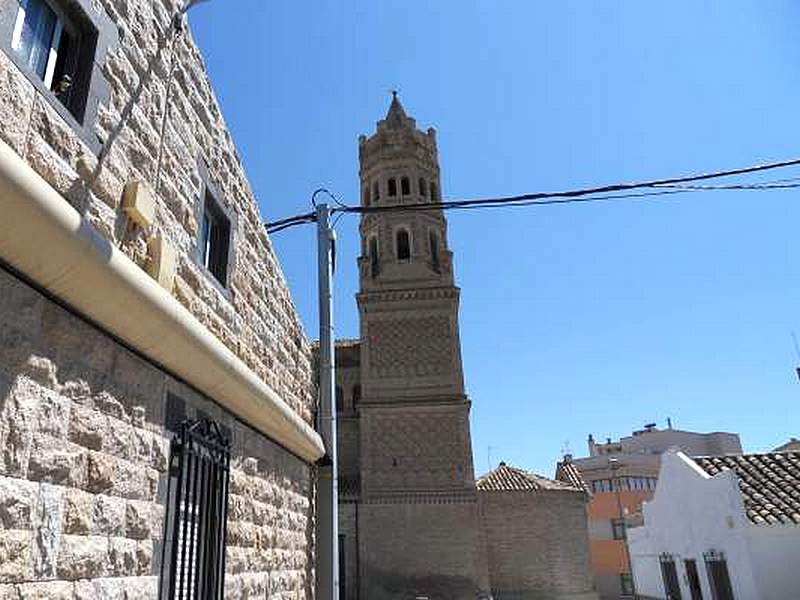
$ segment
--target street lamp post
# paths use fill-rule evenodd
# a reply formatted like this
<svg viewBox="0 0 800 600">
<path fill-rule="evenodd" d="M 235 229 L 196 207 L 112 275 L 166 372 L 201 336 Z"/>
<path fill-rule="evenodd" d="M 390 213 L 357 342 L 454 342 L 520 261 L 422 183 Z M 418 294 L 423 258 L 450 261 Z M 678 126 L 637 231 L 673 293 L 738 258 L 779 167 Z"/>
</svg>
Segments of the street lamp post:
<svg viewBox="0 0 800 600">
<path fill-rule="evenodd" d="M 622 539 L 626 564 L 630 578 L 631 588 L 633 593 L 633 597 L 636 598 L 636 593 L 635 582 L 633 576 L 631 559 L 628 544 L 627 523 L 623 511 L 623 507 L 621 497 L 621 482 L 618 474 L 621 464 L 617 458 L 611 457 L 608 462 L 612 473 L 612 485 L 614 486 L 619 518 L 621 520 L 623 529 L 623 537 Z"/>
</svg>

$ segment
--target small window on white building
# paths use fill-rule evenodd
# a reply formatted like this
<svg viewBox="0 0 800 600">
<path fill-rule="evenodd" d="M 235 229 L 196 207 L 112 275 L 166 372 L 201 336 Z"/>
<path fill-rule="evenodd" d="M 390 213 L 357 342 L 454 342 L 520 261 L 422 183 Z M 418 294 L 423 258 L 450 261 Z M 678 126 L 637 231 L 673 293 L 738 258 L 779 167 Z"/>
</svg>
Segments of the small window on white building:
<svg viewBox="0 0 800 600">
<path fill-rule="evenodd" d="M 397 183 L 395 178 L 391 178 L 389 179 L 388 180 L 388 196 L 393 197 L 397 195 Z"/>
</svg>

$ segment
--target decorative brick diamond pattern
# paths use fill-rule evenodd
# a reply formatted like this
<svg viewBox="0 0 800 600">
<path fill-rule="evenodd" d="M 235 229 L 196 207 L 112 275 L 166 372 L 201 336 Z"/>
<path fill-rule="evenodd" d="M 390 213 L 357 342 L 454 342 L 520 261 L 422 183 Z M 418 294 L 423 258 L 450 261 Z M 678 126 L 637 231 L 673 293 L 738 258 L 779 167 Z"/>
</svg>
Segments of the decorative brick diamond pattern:
<svg viewBox="0 0 800 600">
<path fill-rule="evenodd" d="M 384 489 L 434 489 L 456 485 L 462 485 L 465 479 L 465 452 L 466 444 L 460 415 L 451 413 L 421 412 L 375 417 L 369 427 L 370 443 L 370 460 L 372 467 L 372 484 Z"/>
<path fill-rule="evenodd" d="M 371 375 L 375 377 L 396 377 L 440 375 L 452 371 L 454 358 L 454 337 L 450 319 L 443 316 L 428 316 L 420 318 L 381 320 L 370 322 L 368 326 L 369 342 L 369 365 Z"/>
</svg>

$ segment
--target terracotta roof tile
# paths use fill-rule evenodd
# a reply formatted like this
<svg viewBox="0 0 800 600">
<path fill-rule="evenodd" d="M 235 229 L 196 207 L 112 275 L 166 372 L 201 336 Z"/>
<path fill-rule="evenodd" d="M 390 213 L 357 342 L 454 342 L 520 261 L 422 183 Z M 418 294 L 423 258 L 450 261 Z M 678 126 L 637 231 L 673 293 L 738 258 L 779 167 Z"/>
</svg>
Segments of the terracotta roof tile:
<svg viewBox="0 0 800 600">
<path fill-rule="evenodd" d="M 590 489 L 576 465 L 572 461 L 565 458 L 565 460 L 557 464 L 556 473 L 556 480 L 567 483 L 583 491 L 588 494 L 591 494 Z"/>
<path fill-rule="evenodd" d="M 552 480 L 537 474 L 513 467 L 501 462 L 497 468 L 479 478 L 476 482 L 477 490 L 482 491 L 527 491 L 531 492 L 549 490 L 574 491 L 578 492 L 583 490 L 564 482 Z"/>
<path fill-rule="evenodd" d="M 800 524 L 800 452 L 774 452 L 772 453 L 698 457 L 693 459 L 702 469 L 712 476 L 728 470 L 734 471 L 738 477 L 739 487 L 744 503 L 746 513 L 750 521 L 756 524 Z"/>
</svg>

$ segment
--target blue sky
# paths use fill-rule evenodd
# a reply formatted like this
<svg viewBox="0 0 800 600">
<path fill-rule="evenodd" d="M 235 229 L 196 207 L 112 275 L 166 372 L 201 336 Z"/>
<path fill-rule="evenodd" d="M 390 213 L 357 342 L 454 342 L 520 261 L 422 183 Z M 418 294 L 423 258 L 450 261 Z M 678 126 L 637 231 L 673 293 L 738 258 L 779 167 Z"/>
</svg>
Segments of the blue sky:
<svg viewBox="0 0 800 600">
<path fill-rule="evenodd" d="M 352 204 L 358 201 L 357 135 L 370 133 L 389 105 L 391 88 L 398 88 L 405 107 L 421 127 L 438 129 L 444 199 L 483 197 L 570 188 L 728 168 L 800 156 L 800 4 L 790 1 L 675 0 L 665 3 L 631 1 L 316 1 L 214 0 L 193 9 L 190 20 L 264 216 L 268 220 L 308 211 L 310 192 L 324 185 Z M 800 190 L 762 192 L 712 192 L 656 199 L 449 214 L 450 241 L 462 294 L 461 331 L 466 382 L 473 403 L 472 428 L 476 472 L 486 471 L 488 456 L 550 475 L 565 443 L 577 456 L 586 453 L 586 434 L 617 438 L 650 421 L 692 430 L 740 432 L 746 450 L 767 450 L 800 433 L 797 408 L 800 395 L 791 331 L 800 332 Z M 308 226 L 278 233 L 273 240 L 310 338 L 317 330 L 314 229 Z M 336 317 L 339 336 L 357 336 L 356 286 L 357 220 L 347 216 L 338 223 L 340 265 L 336 283 Z M 800 177 L 797 169 L 777 172 L 769 178 Z"/>
</svg>

